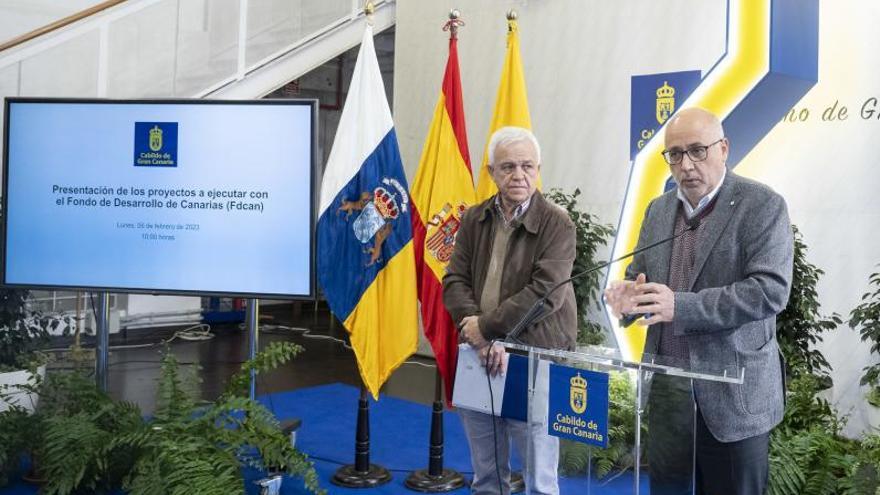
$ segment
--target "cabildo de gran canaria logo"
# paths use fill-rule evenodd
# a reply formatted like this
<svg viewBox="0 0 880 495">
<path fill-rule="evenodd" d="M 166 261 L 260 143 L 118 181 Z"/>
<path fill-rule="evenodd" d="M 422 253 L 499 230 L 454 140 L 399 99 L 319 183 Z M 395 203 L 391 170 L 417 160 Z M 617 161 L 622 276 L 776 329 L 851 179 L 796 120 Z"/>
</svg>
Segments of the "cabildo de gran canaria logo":
<svg viewBox="0 0 880 495">
<path fill-rule="evenodd" d="M 608 391 L 609 375 L 605 373 L 551 364 L 549 381 L 548 422 L 548 434 L 605 448 L 608 442 L 608 424 L 609 398 Z"/>
<path fill-rule="evenodd" d="M 699 84 L 702 73 L 698 70 L 632 76 L 631 82 L 631 133 L 630 156 L 633 160 L 636 155 L 654 136 L 657 131 L 672 115 L 680 105 L 693 91 Z"/>
<path fill-rule="evenodd" d="M 656 94 L 656 118 L 658 123 L 662 125 L 671 115 L 675 110 L 675 87 L 669 86 L 668 81 L 664 81 L 663 86 L 657 89 Z"/>
<path fill-rule="evenodd" d="M 587 407 L 587 382 L 579 373 L 570 379 L 570 404 L 572 411 L 578 414 L 584 413 Z"/>
<path fill-rule="evenodd" d="M 134 165 L 146 167 L 177 167 L 177 150 L 178 124 L 174 122 L 135 122 Z"/>
</svg>

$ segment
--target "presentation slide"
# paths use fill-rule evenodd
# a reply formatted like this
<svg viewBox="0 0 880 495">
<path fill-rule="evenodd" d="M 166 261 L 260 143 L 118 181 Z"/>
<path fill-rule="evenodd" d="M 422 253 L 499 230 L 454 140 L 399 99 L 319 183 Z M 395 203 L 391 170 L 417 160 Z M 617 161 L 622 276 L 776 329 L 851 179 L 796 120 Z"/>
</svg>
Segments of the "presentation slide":
<svg viewBox="0 0 880 495">
<path fill-rule="evenodd" d="M 159 102 L 129 101 L 11 101 L 7 102 L 6 154 L 4 166 L 5 283 L 26 286 L 101 288 L 115 291 L 201 293 L 295 297 L 313 297 L 312 257 L 313 205 L 313 101 L 273 100 L 246 102 L 177 101 Z"/>
</svg>

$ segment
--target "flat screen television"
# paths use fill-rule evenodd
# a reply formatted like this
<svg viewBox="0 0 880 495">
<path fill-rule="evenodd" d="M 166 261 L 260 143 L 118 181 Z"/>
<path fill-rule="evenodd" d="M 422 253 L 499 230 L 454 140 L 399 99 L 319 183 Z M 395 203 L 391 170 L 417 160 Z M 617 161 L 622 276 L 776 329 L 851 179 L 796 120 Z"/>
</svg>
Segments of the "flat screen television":
<svg viewBox="0 0 880 495">
<path fill-rule="evenodd" d="M 2 283 L 12 287 L 296 299 L 309 299 L 315 296 L 314 257 L 314 216 L 317 102 L 313 100 L 258 100 L 252 101 L 11 98 L 5 100 L 2 214 Z"/>
</svg>

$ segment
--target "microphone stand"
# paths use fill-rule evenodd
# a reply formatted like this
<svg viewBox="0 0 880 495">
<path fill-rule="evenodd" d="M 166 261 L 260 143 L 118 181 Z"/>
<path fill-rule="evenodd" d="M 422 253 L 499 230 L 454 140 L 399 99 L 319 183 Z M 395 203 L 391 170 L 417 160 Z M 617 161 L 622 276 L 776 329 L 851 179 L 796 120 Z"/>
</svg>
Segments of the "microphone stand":
<svg viewBox="0 0 880 495">
<path fill-rule="evenodd" d="M 504 342 L 523 344 L 524 343 L 517 338 L 525 329 L 543 315 L 546 303 L 551 295 L 562 286 L 584 276 L 607 267 L 613 264 L 674 240 L 688 232 L 695 230 L 700 226 L 700 219 L 694 219 L 687 222 L 687 227 L 674 235 L 665 239 L 658 241 L 606 262 L 601 263 L 595 266 L 582 271 L 556 284 L 542 297 L 535 302 L 507 335 Z"/>
</svg>

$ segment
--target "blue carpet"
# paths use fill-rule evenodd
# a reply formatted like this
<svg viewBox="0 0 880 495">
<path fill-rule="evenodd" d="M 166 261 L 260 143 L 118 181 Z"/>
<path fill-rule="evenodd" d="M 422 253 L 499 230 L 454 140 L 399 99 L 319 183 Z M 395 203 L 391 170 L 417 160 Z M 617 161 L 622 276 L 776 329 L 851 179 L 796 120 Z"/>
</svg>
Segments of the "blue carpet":
<svg viewBox="0 0 880 495">
<path fill-rule="evenodd" d="M 359 390 L 348 385 L 332 384 L 267 395 L 259 400 L 281 419 L 299 417 L 303 423 L 297 435 L 297 447 L 312 458 L 322 486 L 331 494 L 416 494 L 404 486 L 404 480 L 412 470 L 427 468 L 428 444 L 430 425 L 430 407 L 386 396 L 370 405 L 371 435 L 371 461 L 392 470 L 393 480 L 386 485 L 369 490 L 341 488 L 331 484 L 329 480 L 340 465 L 353 462 L 354 438 Z M 445 449 L 445 466 L 463 473 L 467 479 L 471 478 L 470 456 L 463 430 L 457 415 L 447 411 L 444 415 Z M 600 495 L 616 495 L 632 493 L 632 476 L 626 474 L 604 484 L 594 483 L 590 493 Z M 585 477 L 560 478 L 560 494 L 587 493 Z M 0 491 L 0 495 L 33 495 L 37 493 L 37 487 L 18 481 Z M 301 480 L 285 479 L 282 489 L 283 495 L 298 495 L 307 493 L 303 488 Z M 245 475 L 248 494 L 258 494 L 258 489 L 253 483 L 261 474 L 253 470 L 246 470 Z M 466 487 L 450 493 L 456 495 L 470 493 Z M 642 493 L 648 494 L 647 482 L 644 478 Z"/>
</svg>

